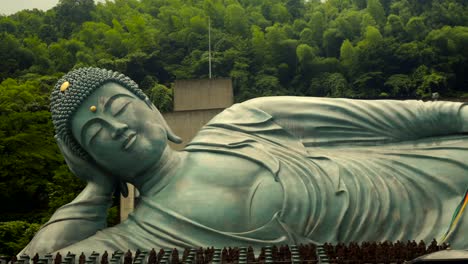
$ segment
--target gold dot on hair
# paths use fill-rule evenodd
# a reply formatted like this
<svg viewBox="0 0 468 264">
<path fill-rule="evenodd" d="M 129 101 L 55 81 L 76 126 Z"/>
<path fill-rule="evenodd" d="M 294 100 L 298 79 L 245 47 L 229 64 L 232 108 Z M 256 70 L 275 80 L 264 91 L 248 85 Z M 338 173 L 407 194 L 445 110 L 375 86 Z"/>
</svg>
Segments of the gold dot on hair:
<svg viewBox="0 0 468 264">
<path fill-rule="evenodd" d="M 69 87 L 70 83 L 67 81 L 66 81 L 61 85 L 60 90 L 62 92 L 63 92 Z"/>
<path fill-rule="evenodd" d="M 92 112 L 96 112 L 97 108 L 97 107 L 93 105 L 93 106 L 90 107 L 90 111 Z"/>
</svg>

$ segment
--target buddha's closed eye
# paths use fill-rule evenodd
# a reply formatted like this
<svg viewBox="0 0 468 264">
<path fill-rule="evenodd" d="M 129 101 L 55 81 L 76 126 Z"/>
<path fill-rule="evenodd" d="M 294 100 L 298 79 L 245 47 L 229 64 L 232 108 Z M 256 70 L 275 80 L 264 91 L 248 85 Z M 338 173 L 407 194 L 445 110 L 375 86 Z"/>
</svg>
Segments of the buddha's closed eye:
<svg viewBox="0 0 468 264">
<path fill-rule="evenodd" d="M 114 103 L 113 105 L 116 105 L 115 109 L 112 109 L 111 111 L 113 116 L 117 116 L 123 113 L 131 103 L 131 101 L 127 100 L 123 101 L 122 99 L 123 102 L 121 104 L 120 102 L 117 104 Z"/>
<path fill-rule="evenodd" d="M 88 128 L 87 134 L 90 135 L 89 139 L 88 144 L 91 144 L 92 142 L 98 135 L 102 130 L 103 128 L 100 124 L 96 123 L 92 125 Z"/>
</svg>

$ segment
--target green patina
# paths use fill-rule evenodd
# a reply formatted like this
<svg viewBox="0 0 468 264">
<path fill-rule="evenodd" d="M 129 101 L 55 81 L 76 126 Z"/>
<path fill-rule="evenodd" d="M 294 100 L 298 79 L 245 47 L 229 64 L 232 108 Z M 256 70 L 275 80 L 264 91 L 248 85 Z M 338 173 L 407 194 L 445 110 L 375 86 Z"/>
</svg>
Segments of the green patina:
<svg viewBox="0 0 468 264">
<path fill-rule="evenodd" d="M 134 81 L 120 73 L 99 68 L 89 67 L 87 68 L 81 68 L 70 72 L 65 75 L 58 81 L 51 94 L 51 107 L 52 119 L 56 130 L 56 134 L 66 143 L 71 150 L 81 157 L 88 159 L 87 152 L 82 149 L 71 134 L 71 118 L 83 101 L 97 89 L 106 83 L 112 82 L 120 84 L 143 100 L 147 100 L 147 97 Z M 60 89 L 64 82 L 69 82 L 70 84 L 64 92 Z"/>
</svg>

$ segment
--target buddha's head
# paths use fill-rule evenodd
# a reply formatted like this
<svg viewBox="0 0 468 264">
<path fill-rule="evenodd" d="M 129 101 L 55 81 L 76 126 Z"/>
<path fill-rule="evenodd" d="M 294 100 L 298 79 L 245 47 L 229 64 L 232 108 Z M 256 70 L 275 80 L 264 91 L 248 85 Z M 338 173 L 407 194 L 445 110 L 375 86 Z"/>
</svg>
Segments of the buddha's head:
<svg viewBox="0 0 468 264">
<path fill-rule="evenodd" d="M 132 178 L 155 164 L 159 159 L 166 148 L 168 139 L 179 144 L 180 140 L 170 129 L 160 113 L 145 94 L 139 89 L 137 84 L 123 74 L 98 68 L 82 68 L 70 72 L 61 78 L 55 87 L 51 97 L 51 112 L 57 136 L 66 144 L 73 153 L 88 161 L 93 162 L 124 181 L 132 182 Z"/>
</svg>

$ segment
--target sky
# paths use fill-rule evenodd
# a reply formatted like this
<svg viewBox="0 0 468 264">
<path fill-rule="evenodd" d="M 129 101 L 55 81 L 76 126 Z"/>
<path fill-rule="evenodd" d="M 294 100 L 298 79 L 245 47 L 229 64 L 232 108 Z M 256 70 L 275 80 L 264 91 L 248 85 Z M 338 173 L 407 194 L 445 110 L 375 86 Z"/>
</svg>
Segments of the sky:
<svg viewBox="0 0 468 264">
<path fill-rule="evenodd" d="M 7 15 L 9 15 L 21 10 L 26 9 L 32 9 L 36 8 L 44 10 L 47 10 L 55 6 L 60 1 L 58 0 L 0 0 L 0 14 Z M 96 1 L 94 2 L 104 2 L 104 0 L 100 0 Z"/>
</svg>

